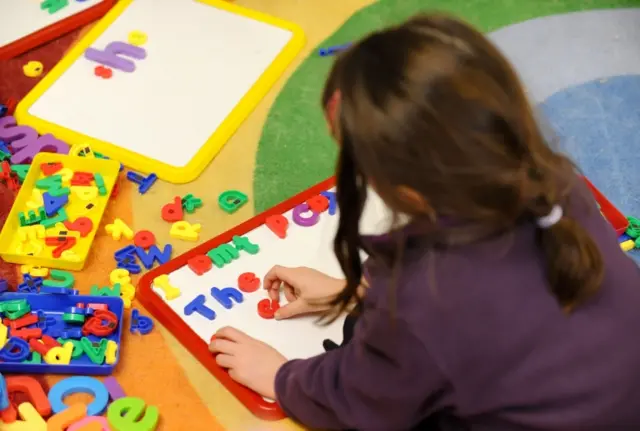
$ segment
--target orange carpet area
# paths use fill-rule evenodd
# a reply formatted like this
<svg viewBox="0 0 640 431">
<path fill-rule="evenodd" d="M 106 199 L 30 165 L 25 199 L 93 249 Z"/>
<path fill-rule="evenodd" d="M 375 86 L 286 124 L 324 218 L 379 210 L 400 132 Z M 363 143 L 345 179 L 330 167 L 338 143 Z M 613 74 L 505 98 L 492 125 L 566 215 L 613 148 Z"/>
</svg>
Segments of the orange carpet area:
<svg viewBox="0 0 640 431">
<path fill-rule="evenodd" d="M 127 395 L 143 399 L 147 404 L 157 406 L 160 412 L 160 430 L 222 430 L 189 382 L 176 358 L 171 353 L 162 334 L 157 329 L 146 335 L 130 334 L 128 318 L 124 322 L 123 339 L 120 349 L 120 361 L 114 374 Z M 74 273 L 76 280 L 75 288 L 79 289 L 81 294 L 88 294 L 91 286 L 95 284 L 102 286 L 109 285 L 109 272 L 115 268 L 114 252 L 126 245 L 124 240 L 118 243 L 104 233 L 104 225 L 117 217 L 132 225 L 132 201 L 137 193 L 130 182 L 121 179 L 119 196 L 110 202 L 95 240 L 86 267 L 82 272 Z M 0 63 L 0 99 L 5 100 L 11 97 L 19 100 L 39 81 L 22 74 L 22 65 L 35 58 L 44 64 L 46 70 L 50 70 L 79 36 L 79 30 L 12 60 Z M 19 267 L 0 261 L 0 278 L 6 278 L 14 288 L 21 278 Z M 0 184 L 0 227 L 4 222 L 13 200 L 13 194 Z M 45 376 L 44 383 L 49 387 L 65 376 Z M 145 315 L 150 315 L 136 301 L 132 305 Z M 84 396 L 75 394 L 70 402 Z"/>
</svg>

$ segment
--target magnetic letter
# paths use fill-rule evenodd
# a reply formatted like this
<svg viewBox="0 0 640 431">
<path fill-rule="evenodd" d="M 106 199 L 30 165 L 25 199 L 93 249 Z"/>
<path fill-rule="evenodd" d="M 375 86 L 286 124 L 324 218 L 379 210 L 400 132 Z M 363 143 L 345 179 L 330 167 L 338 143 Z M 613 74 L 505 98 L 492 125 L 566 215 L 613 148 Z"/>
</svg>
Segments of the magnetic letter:
<svg viewBox="0 0 640 431">
<path fill-rule="evenodd" d="M 329 215 L 334 215 L 336 212 L 337 206 L 336 193 L 332 191 L 323 191 L 325 192 L 321 192 L 321 195 L 325 197 L 329 200 Z"/>
<path fill-rule="evenodd" d="M 133 61 L 122 57 L 128 57 L 139 60 L 145 59 L 147 54 L 144 48 L 132 45 L 122 42 L 110 42 L 105 48 L 103 52 L 94 48 L 89 48 L 85 50 L 84 55 L 87 59 L 121 71 L 130 73 L 135 71 L 135 64 Z"/>
<path fill-rule="evenodd" d="M 185 306 L 184 311 L 185 315 L 189 316 L 196 312 L 200 314 L 209 320 L 214 320 L 217 314 L 211 309 L 205 306 L 206 299 L 205 295 L 201 294 L 194 298 L 190 303 Z"/>
<path fill-rule="evenodd" d="M 257 244 L 251 243 L 249 239 L 243 236 L 233 236 L 232 240 L 237 250 L 243 250 L 250 254 L 257 254 L 260 248 Z"/>
<path fill-rule="evenodd" d="M 114 401 L 109 407 L 107 414 L 108 421 L 112 428 L 119 430 L 152 430 L 156 429 L 159 417 L 159 413 L 157 407 L 153 406 L 148 406 L 145 413 L 145 405 L 144 401 L 138 398 L 130 397 L 125 397 Z"/>
<path fill-rule="evenodd" d="M 171 256 L 172 250 L 171 244 L 166 244 L 162 253 L 159 248 L 155 245 L 151 246 L 146 253 L 143 248 L 137 247 L 136 252 L 146 269 L 151 269 L 156 261 L 163 264 L 169 261 Z"/>
<path fill-rule="evenodd" d="M 286 234 L 288 227 L 289 222 L 288 222 L 287 218 L 280 214 L 275 214 L 267 217 L 265 221 L 265 225 L 275 234 L 282 239 L 286 239 Z"/>
<path fill-rule="evenodd" d="M 132 230 L 125 222 L 118 218 L 116 218 L 112 224 L 106 224 L 105 230 L 107 234 L 111 235 L 114 240 L 120 240 L 122 236 L 129 240 L 133 238 L 134 234 Z"/>
<path fill-rule="evenodd" d="M 207 272 L 212 268 L 212 261 L 208 256 L 204 255 L 199 255 L 189 259 L 188 264 L 189 268 L 197 275 L 202 275 Z"/>
<path fill-rule="evenodd" d="M 211 294 L 224 308 L 229 309 L 233 308 L 233 303 L 232 299 L 239 303 L 243 303 L 243 296 L 241 292 L 236 289 L 229 287 L 223 289 L 219 289 L 214 286 L 211 290 Z"/>
<path fill-rule="evenodd" d="M 242 273 L 238 278 L 238 285 L 240 290 L 247 293 L 253 292 L 257 290 L 260 286 L 260 280 L 254 273 L 250 272 Z"/>
<path fill-rule="evenodd" d="M 157 277 L 153 280 L 153 287 L 161 290 L 164 292 L 165 298 L 168 301 L 176 298 L 181 295 L 181 291 L 177 288 L 171 285 L 168 275 L 164 274 Z"/>
<path fill-rule="evenodd" d="M 304 203 L 297 206 L 293 209 L 292 216 L 293 220 L 296 224 L 300 226 L 309 227 L 314 225 L 318 222 L 319 218 L 319 214 L 312 211 L 306 203 Z M 308 212 L 312 214 L 308 217 L 304 217 L 301 215 Z"/>
<path fill-rule="evenodd" d="M 232 246 L 228 244 L 223 244 L 209 251 L 207 255 L 212 261 L 216 267 L 221 268 L 226 264 L 239 257 L 239 252 Z"/>
<path fill-rule="evenodd" d="M 226 191 L 219 195 L 218 202 L 221 209 L 230 214 L 234 212 L 248 201 L 248 197 L 245 194 L 235 190 Z"/>
<path fill-rule="evenodd" d="M 317 213 L 321 213 L 325 211 L 329 208 L 330 202 L 329 204 L 329 199 L 322 195 L 318 195 L 311 198 L 306 201 L 306 203 L 312 211 Z"/>
<path fill-rule="evenodd" d="M 49 391 L 48 398 L 54 413 L 59 413 L 68 409 L 63 401 L 65 397 L 75 393 L 87 393 L 93 395 L 94 399 L 87 407 L 87 415 L 98 415 L 102 413 L 108 404 L 109 394 L 106 387 L 98 380 L 94 378 L 85 376 L 74 376 L 62 380 L 56 383 Z"/>
</svg>

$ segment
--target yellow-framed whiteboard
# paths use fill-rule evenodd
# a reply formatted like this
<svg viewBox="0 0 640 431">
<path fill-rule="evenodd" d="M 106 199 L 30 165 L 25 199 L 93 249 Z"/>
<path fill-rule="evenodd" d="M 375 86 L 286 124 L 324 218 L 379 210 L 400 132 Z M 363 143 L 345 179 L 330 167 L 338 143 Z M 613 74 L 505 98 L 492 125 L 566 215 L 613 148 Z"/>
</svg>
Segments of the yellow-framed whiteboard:
<svg viewBox="0 0 640 431">
<path fill-rule="evenodd" d="M 305 36 L 297 25 L 220 0 L 121 0 L 18 105 L 15 115 L 19 124 L 32 125 L 40 134 L 49 133 L 70 144 L 89 144 L 93 149 L 117 160 L 134 170 L 146 173 L 154 172 L 160 178 L 173 183 L 186 183 L 198 177 L 251 112 L 304 46 Z"/>
</svg>

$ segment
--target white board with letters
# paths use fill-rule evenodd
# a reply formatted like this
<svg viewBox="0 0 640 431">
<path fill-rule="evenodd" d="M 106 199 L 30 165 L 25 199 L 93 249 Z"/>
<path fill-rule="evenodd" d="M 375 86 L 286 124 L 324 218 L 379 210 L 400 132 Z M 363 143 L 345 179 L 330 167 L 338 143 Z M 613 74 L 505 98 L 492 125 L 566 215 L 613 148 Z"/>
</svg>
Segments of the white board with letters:
<svg viewBox="0 0 640 431">
<path fill-rule="evenodd" d="M 344 278 L 333 251 L 333 241 L 337 229 L 338 217 L 332 178 L 253 218 L 231 230 L 202 244 L 148 273 L 140 280 L 137 297 L 159 322 L 173 333 L 180 342 L 246 406 L 257 415 L 265 419 L 279 419 L 278 408 L 230 379 L 226 371 L 219 367 L 207 349 L 212 336 L 222 327 L 232 326 L 272 346 L 289 359 L 308 358 L 324 352 L 324 341 L 328 339 L 339 345 L 343 342 L 343 316 L 327 326 L 318 324 L 318 316 L 301 316 L 277 321 L 261 316 L 258 311 L 258 303 L 269 299 L 262 285 L 263 276 L 275 265 L 294 267 L 307 266 L 337 278 Z M 189 261 L 208 258 L 207 253 L 225 244 L 235 244 L 233 237 L 244 237 L 253 245 L 259 246 L 259 251 L 253 254 L 240 247 L 236 258 L 219 267 L 214 265 L 200 276 L 189 267 Z M 376 193 L 370 192 L 361 221 L 361 234 L 380 234 L 388 231 L 392 219 L 389 211 Z M 249 272 L 260 278 L 261 285 L 256 291 L 243 291 L 241 301 L 233 300 L 226 306 L 211 293 L 212 288 L 232 288 L 240 292 L 239 276 Z M 188 314 L 185 309 L 199 295 L 204 296 L 204 305 L 215 314 L 214 319 L 199 312 Z M 285 238 L 279 237 L 269 226 L 268 219 L 275 217 L 284 217 L 288 225 Z M 310 211 L 306 203 L 320 196 L 331 204 L 326 210 Z M 169 299 L 165 296 L 166 289 L 159 288 L 159 280 L 167 277 L 172 289 L 179 289 L 179 296 Z M 295 213 L 305 218 L 316 218 L 314 223 L 297 223 Z M 279 302 L 286 305 L 286 300 L 282 294 Z"/>
<path fill-rule="evenodd" d="M 121 0 L 19 105 L 16 114 L 19 122 L 32 126 L 41 133 L 51 133 L 70 144 L 84 143 L 138 171 L 155 173 L 169 182 L 184 183 L 196 178 L 262 98 L 303 46 L 305 37 L 296 25 L 220 0 Z"/>
<path fill-rule="evenodd" d="M 282 214 L 289 220 L 286 239 L 280 239 L 264 224 L 241 235 L 260 247 L 260 251 L 253 255 L 240 250 L 238 258 L 220 268 L 214 267 L 203 275 L 197 275 L 186 264 L 168 274 L 170 284 L 181 291 L 180 297 L 166 302 L 174 313 L 196 332 L 201 339 L 207 342 L 218 329 L 227 326 L 232 326 L 273 346 L 289 359 L 310 357 L 323 352 L 323 340 L 330 339 L 339 345 L 342 341 L 343 317 L 327 326 L 317 325 L 318 316 L 306 316 L 278 321 L 261 317 L 257 312 L 257 303 L 267 297 L 262 287 L 254 292 L 242 294 L 243 298 L 241 303 L 234 302 L 230 309 L 226 309 L 209 293 L 214 286 L 220 289 L 228 287 L 238 288 L 238 278 L 242 273 L 251 272 L 261 279 L 274 265 L 294 267 L 307 266 L 338 278 L 344 277 L 333 252 L 333 241 L 337 227 L 338 217 L 337 211 L 332 216 L 329 210 L 321 213 L 316 224 L 310 227 L 300 226 L 293 221 L 292 209 Z M 371 193 L 361 223 L 361 231 L 365 233 L 383 232 L 391 218 L 377 195 Z M 212 321 L 198 313 L 185 316 L 185 306 L 197 296 L 202 294 L 207 298 L 205 305 L 217 314 Z M 164 292 L 154 288 L 155 292 L 164 300 Z M 282 295 L 281 301 L 284 305 L 286 301 Z"/>
</svg>

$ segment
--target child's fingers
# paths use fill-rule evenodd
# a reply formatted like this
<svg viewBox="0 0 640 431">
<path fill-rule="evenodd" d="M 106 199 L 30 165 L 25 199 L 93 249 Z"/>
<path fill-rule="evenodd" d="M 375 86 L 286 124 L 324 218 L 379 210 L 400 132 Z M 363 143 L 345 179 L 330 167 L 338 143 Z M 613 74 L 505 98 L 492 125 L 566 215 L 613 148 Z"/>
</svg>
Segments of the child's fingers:
<svg viewBox="0 0 640 431">
<path fill-rule="evenodd" d="M 291 286 L 287 284 L 285 284 L 283 292 L 288 303 L 289 302 L 290 303 L 296 300 L 297 296 L 295 294 L 295 289 Z M 280 298 L 276 298 L 274 299 L 278 299 Z"/>
<path fill-rule="evenodd" d="M 271 300 L 279 302 L 280 298 L 280 281 L 278 281 L 275 286 L 275 287 L 272 288 L 267 290 L 268 295 Z M 286 289 L 286 285 L 285 283 L 285 287 Z"/>
<path fill-rule="evenodd" d="M 236 343 L 252 341 L 254 339 L 243 332 L 231 327 L 225 327 L 216 332 L 216 337 L 217 337 L 226 339 Z"/>
<path fill-rule="evenodd" d="M 214 353 L 229 354 L 234 355 L 237 350 L 237 343 L 223 339 L 217 338 L 211 342 L 209 346 L 209 350 Z"/>
<path fill-rule="evenodd" d="M 268 290 L 279 289 L 280 284 L 281 280 L 278 274 L 282 270 L 280 266 L 276 265 L 270 269 L 264 277 L 263 284 L 264 288 Z"/>
<path fill-rule="evenodd" d="M 233 356 L 224 354 L 220 354 L 216 356 L 216 363 L 220 366 L 224 368 L 232 368 L 234 365 L 235 358 Z"/>
<path fill-rule="evenodd" d="M 292 317 L 301 314 L 309 312 L 309 308 L 305 301 L 301 299 L 297 299 L 278 309 L 274 315 L 276 320 L 280 320 Z"/>
<path fill-rule="evenodd" d="M 294 275 L 296 271 L 296 268 L 290 268 L 277 265 L 272 267 L 265 276 L 263 282 L 265 289 L 279 290 L 281 283 L 286 283 L 290 285 L 294 285 Z"/>
</svg>

